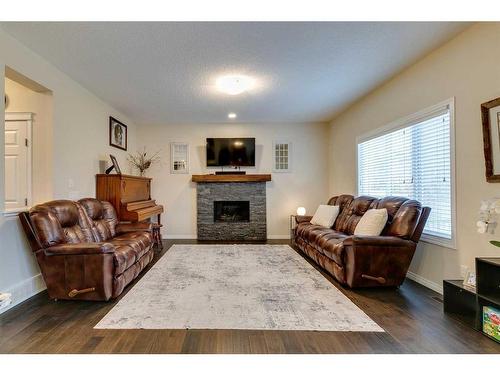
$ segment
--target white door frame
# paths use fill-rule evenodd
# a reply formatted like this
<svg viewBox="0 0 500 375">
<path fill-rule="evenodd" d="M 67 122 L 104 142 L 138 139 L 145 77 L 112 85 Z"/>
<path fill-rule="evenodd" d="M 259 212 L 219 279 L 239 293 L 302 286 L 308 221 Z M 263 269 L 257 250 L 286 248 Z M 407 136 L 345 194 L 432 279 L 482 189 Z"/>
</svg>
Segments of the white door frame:
<svg viewBox="0 0 500 375">
<path fill-rule="evenodd" d="M 33 120 L 34 114 L 30 112 L 5 112 L 5 121 L 26 121 L 27 125 L 27 132 L 26 136 L 27 142 L 27 166 L 26 170 L 27 176 L 27 203 L 26 207 L 19 208 L 11 210 L 5 210 L 4 213 L 5 216 L 14 215 L 21 211 L 28 209 L 32 206 L 32 139 L 32 134 Z M 3 198 L 4 210 L 5 208 L 5 195 Z"/>
</svg>

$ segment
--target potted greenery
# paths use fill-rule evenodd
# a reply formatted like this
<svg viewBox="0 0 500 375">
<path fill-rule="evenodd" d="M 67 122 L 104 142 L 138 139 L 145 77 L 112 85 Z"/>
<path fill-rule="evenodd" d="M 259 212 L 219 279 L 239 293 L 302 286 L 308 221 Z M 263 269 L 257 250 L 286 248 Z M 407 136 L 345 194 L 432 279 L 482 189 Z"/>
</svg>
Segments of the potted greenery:
<svg viewBox="0 0 500 375">
<path fill-rule="evenodd" d="M 137 151 L 135 154 L 129 154 L 127 159 L 131 165 L 139 171 L 140 176 L 144 176 L 147 169 L 148 169 L 154 164 L 160 161 L 160 151 L 149 155 L 145 147 L 142 152 Z"/>
</svg>

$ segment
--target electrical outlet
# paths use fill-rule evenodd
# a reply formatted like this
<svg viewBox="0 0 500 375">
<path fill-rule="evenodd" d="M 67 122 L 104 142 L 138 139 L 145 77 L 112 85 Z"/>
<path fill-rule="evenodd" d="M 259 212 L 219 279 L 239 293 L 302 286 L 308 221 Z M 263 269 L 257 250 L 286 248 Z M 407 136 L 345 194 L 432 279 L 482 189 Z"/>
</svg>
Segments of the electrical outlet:
<svg viewBox="0 0 500 375">
<path fill-rule="evenodd" d="M 462 278 L 466 278 L 465 277 L 468 271 L 468 267 L 465 265 L 461 265 L 460 268 L 460 273 Z"/>
</svg>

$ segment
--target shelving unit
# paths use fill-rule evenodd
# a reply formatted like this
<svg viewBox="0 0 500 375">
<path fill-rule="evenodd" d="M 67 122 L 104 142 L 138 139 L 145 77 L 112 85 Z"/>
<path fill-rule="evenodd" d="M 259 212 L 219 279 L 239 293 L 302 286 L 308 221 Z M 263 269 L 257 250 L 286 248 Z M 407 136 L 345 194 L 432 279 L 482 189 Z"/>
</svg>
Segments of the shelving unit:
<svg viewBox="0 0 500 375">
<path fill-rule="evenodd" d="M 443 280 L 443 287 L 444 312 L 451 315 L 457 319 L 477 330 L 482 332 L 483 306 L 489 306 L 500 310 L 500 258 L 476 258 L 476 289 L 463 286 L 463 280 Z"/>
</svg>

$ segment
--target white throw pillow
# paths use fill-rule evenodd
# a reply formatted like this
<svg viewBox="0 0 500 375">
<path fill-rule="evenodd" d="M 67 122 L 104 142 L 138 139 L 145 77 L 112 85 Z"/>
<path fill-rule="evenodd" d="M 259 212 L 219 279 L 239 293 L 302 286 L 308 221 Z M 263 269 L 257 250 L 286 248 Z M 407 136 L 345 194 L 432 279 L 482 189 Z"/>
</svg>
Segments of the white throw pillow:
<svg viewBox="0 0 500 375">
<path fill-rule="evenodd" d="M 354 235 L 363 235 L 376 236 L 380 235 L 384 228 L 388 220 L 388 216 L 387 209 L 383 208 L 384 209 L 371 209 L 367 210 L 358 223 L 354 231 Z"/>
<path fill-rule="evenodd" d="M 314 224 L 326 227 L 332 227 L 339 213 L 339 206 L 324 205 L 320 205 L 316 211 L 310 222 Z"/>
</svg>

